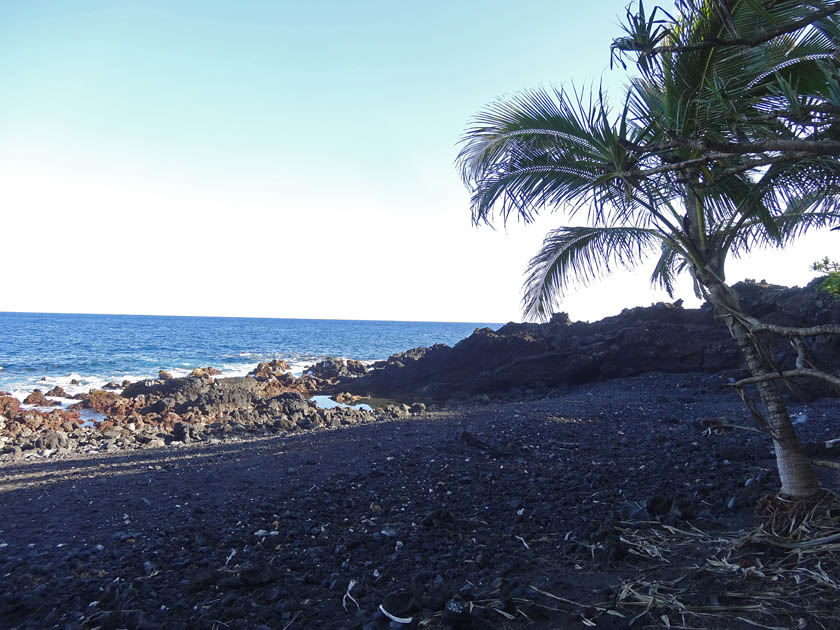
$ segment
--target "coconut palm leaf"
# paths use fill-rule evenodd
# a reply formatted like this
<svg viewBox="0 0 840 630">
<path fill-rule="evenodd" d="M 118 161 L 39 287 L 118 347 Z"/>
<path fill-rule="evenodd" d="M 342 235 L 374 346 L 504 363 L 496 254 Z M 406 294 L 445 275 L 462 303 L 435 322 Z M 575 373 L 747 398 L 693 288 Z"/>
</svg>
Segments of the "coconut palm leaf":
<svg viewBox="0 0 840 630">
<path fill-rule="evenodd" d="M 657 230 L 631 227 L 561 227 L 548 233 L 539 252 L 529 262 L 524 291 L 523 307 L 527 318 L 545 319 L 550 315 L 552 306 L 561 298 L 570 283 L 575 282 L 586 285 L 591 281 L 608 273 L 616 266 L 632 269 L 637 266 L 650 251 L 662 242 L 663 234 Z"/>
<path fill-rule="evenodd" d="M 831 228 L 840 224 L 840 213 L 836 212 L 814 211 L 813 206 L 820 200 L 815 196 L 809 200 L 802 200 L 801 206 L 792 208 L 780 216 L 774 217 L 775 232 L 781 236 L 772 235 L 768 232 L 767 223 L 763 221 L 752 221 L 744 223 L 727 235 L 728 249 L 735 257 L 740 257 L 759 247 L 773 246 L 782 248 L 812 229 Z"/>
<path fill-rule="evenodd" d="M 660 256 L 655 266 L 650 279 L 652 285 L 658 285 L 666 291 L 669 296 L 673 297 L 675 285 L 676 277 L 688 268 L 688 255 L 679 245 L 670 239 L 662 239 Z"/>
<path fill-rule="evenodd" d="M 531 90 L 520 94 L 507 101 L 493 103 L 476 117 L 463 138 L 464 146 L 458 157 L 464 182 L 473 189 L 472 204 L 474 222 L 489 222 L 497 210 L 505 222 L 513 212 L 527 223 L 539 208 L 569 204 L 570 212 L 589 204 L 599 213 L 625 206 L 626 190 L 621 181 L 621 173 L 631 168 L 627 153 L 616 140 L 616 131 L 611 127 L 605 103 L 591 95 L 587 103 L 579 96 L 571 97 L 562 91 Z"/>
</svg>

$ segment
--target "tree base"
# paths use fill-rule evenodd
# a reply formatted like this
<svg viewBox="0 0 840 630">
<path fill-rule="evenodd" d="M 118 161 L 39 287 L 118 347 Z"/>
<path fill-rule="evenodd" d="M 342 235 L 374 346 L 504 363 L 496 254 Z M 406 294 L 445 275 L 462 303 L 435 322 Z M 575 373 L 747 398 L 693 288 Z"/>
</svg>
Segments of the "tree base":
<svg viewBox="0 0 840 630">
<path fill-rule="evenodd" d="M 797 543 L 817 540 L 834 535 L 840 536 L 840 496 L 831 491 L 823 489 L 813 494 L 802 497 L 792 497 L 776 494 L 764 496 L 756 505 L 756 512 L 761 522 L 761 531 L 775 537 L 784 538 Z"/>
</svg>

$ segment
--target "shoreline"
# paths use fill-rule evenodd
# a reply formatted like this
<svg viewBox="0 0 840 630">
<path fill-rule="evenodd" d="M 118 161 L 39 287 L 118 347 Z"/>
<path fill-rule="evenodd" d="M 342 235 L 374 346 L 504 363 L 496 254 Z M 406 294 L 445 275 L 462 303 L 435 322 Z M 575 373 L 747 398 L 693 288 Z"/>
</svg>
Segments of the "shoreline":
<svg viewBox="0 0 840 630">
<path fill-rule="evenodd" d="M 66 457 L 76 453 L 113 452 L 121 450 L 151 449 L 194 442 L 219 443 L 229 437 L 289 433 L 320 428 L 334 428 L 387 420 L 425 412 L 425 405 L 388 404 L 375 409 L 365 404 L 359 396 L 337 397 L 331 404 L 318 406 L 318 400 L 328 397 L 321 392 L 332 385 L 339 374 L 363 373 L 367 370 L 362 362 L 330 358 L 311 366 L 309 372 L 299 377 L 292 374 L 289 365 L 281 361 L 261 363 L 245 377 L 225 377 L 213 367 L 198 368 L 185 377 L 174 377 L 162 370 L 157 379 L 109 384 L 108 389 L 95 389 L 73 397 L 73 404 L 57 406 L 56 398 L 67 402 L 67 393 L 56 389 L 44 393 L 37 389 L 21 401 L 14 397 L 0 395 L 0 462 L 20 459 Z M 354 406 L 341 401 L 360 403 Z"/>
<path fill-rule="evenodd" d="M 90 390 L 68 409 L 34 410 L 22 408 L 16 398 L 0 396 L 0 458 L 8 460 L 23 456 L 64 455 L 81 444 L 84 450 L 128 448 L 219 438 L 234 432 L 292 432 L 314 428 L 345 426 L 422 413 L 427 408 L 530 399 L 560 394 L 569 387 L 658 372 L 678 374 L 695 372 L 713 375 L 724 385 L 744 376 L 741 359 L 726 330 L 709 307 L 685 310 L 680 304 L 662 304 L 626 310 L 620 314 L 594 323 L 573 322 L 561 312 L 544 324 L 508 324 L 497 330 L 482 327 L 452 346 L 441 344 L 402 351 L 376 362 L 329 357 L 300 368 L 278 359 L 259 363 L 244 376 L 228 377 L 216 367 L 195 368 L 184 377 L 161 371 L 156 379 L 104 384 L 103 389 Z M 735 284 L 745 310 L 780 325 L 840 322 L 840 302 L 818 291 L 815 283 L 801 289 L 754 283 Z M 811 344 L 811 360 L 830 369 L 838 366 L 840 339 L 830 338 Z M 809 401 L 832 394 L 826 386 L 803 380 L 792 381 L 791 400 Z M 324 395 L 342 403 L 356 403 L 372 397 L 385 400 L 371 409 L 349 408 L 323 409 L 312 403 L 312 397 Z M 784 339 L 770 347 L 779 369 L 790 369 L 797 356 Z M 67 398 L 70 393 L 59 387 L 22 399 L 42 409 L 51 404 L 47 397 Z M 93 418 L 100 419 L 92 431 L 78 431 Z"/>
</svg>

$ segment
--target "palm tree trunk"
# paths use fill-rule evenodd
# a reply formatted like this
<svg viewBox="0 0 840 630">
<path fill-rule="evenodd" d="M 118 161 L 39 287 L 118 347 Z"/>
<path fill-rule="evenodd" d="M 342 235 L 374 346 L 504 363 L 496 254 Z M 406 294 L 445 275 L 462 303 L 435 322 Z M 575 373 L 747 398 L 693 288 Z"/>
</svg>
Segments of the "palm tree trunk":
<svg viewBox="0 0 840 630">
<path fill-rule="evenodd" d="M 820 491 L 820 484 L 809 459 L 802 449 L 788 412 L 786 404 L 776 383 L 771 381 L 756 383 L 765 412 L 765 417 L 773 440 L 778 472 L 781 483 L 781 494 L 796 497 L 808 496 Z M 726 323 L 753 376 L 761 376 L 775 372 L 758 350 L 748 328 L 733 314 L 741 311 L 737 297 L 731 288 L 718 279 L 712 280 L 705 278 L 704 284 L 709 290 L 709 300 Z"/>
</svg>

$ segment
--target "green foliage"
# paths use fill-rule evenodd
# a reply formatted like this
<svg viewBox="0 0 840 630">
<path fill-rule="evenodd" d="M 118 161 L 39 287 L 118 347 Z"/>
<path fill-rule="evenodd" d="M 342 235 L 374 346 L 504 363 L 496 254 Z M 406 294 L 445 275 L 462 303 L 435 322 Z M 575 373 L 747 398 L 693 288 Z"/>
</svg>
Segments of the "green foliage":
<svg viewBox="0 0 840 630">
<path fill-rule="evenodd" d="M 574 281 L 586 284 L 617 267 L 634 268 L 649 254 L 660 254 L 651 281 L 670 291 L 680 272 L 691 272 L 699 295 L 723 282 L 726 258 L 743 256 L 759 245 L 784 246 L 808 230 L 840 225 L 840 105 L 840 3 L 828 0 L 678 0 L 675 16 L 657 6 L 650 12 L 640 0 L 636 9 L 628 7 L 623 33 L 611 47 L 614 65 L 636 64 L 638 74 L 631 74 L 618 108 L 611 108 L 602 90 L 534 89 L 495 101 L 474 117 L 463 138 L 458 160 L 465 185 L 470 189 L 473 223 L 506 222 L 511 216 L 529 222 L 542 212 L 558 210 L 565 216 L 585 215 L 586 228 L 563 226 L 549 232 L 527 270 L 522 307 L 527 318 L 546 319 Z"/>
<path fill-rule="evenodd" d="M 821 260 L 813 263 L 812 270 L 826 274 L 819 287 L 820 290 L 840 299 L 840 263 L 830 260 L 827 256 Z"/>
</svg>

